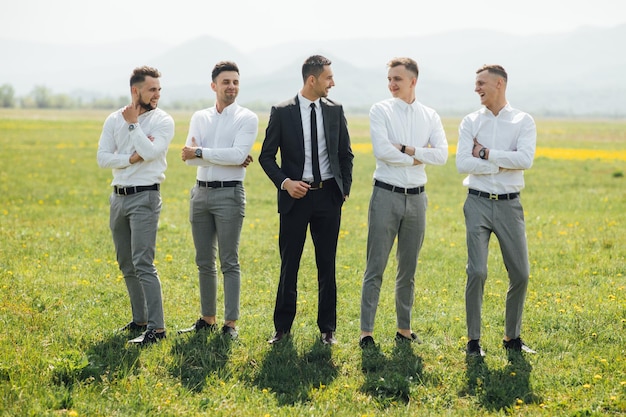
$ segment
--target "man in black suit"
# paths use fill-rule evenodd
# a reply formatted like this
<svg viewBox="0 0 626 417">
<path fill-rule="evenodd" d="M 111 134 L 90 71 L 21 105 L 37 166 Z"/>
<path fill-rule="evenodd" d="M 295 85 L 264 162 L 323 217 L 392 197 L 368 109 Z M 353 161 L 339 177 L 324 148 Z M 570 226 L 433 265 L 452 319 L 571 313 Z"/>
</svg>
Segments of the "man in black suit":
<svg viewBox="0 0 626 417">
<path fill-rule="evenodd" d="M 274 313 L 275 334 L 268 342 L 273 344 L 288 336 L 296 313 L 297 278 L 307 230 L 309 226 L 314 245 L 318 277 L 318 314 L 317 321 L 321 334 L 321 341 L 325 344 L 337 343 L 334 335 L 336 328 L 336 290 L 335 261 L 342 205 L 349 195 L 352 179 L 353 158 L 346 119 L 341 105 L 326 98 L 330 89 L 334 84 L 331 61 L 322 56 L 315 55 L 308 58 L 302 66 L 303 86 L 298 96 L 272 107 L 265 138 L 259 158 L 260 165 L 278 189 L 278 211 L 280 215 L 279 246 L 281 258 L 281 269 Z M 281 166 L 277 164 L 276 155 L 280 148 Z"/>
</svg>

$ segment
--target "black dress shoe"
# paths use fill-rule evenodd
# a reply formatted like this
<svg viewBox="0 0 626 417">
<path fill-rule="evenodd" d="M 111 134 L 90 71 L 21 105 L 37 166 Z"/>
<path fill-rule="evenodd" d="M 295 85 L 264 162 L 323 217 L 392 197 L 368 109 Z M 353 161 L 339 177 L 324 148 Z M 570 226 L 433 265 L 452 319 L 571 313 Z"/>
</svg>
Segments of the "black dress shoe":
<svg viewBox="0 0 626 417">
<path fill-rule="evenodd" d="M 268 341 L 269 344 L 274 344 L 279 342 L 284 338 L 286 338 L 290 336 L 290 331 L 285 331 L 279 330 L 274 333 L 274 335 Z"/>
<path fill-rule="evenodd" d="M 405 336 L 398 332 L 397 332 L 395 336 L 396 343 L 397 342 L 414 342 L 420 344 L 422 343 L 422 341 L 415 333 L 411 333 L 411 337 L 409 338 L 405 337 Z"/>
<path fill-rule="evenodd" d="M 324 332 L 322 333 L 321 334 L 321 342 L 325 345 L 333 345 L 337 343 L 337 339 L 334 336 L 334 332 Z"/>
<path fill-rule="evenodd" d="M 123 327 L 117 330 L 119 332 L 143 332 L 148 329 L 146 324 L 141 325 L 137 324 L 133 321 L 130 322 Z"/>
<path fill-rule="evenodd" d="M 478 339 L 473 339 L 475 340 L 470 340 L 467 344 L 466 350 L 466 354 L 469 356 L 485 357 L 485 353 L 480 344 Z"/>
<path fill-rule="evenodd" d="M 361 349 L 365 349 L 369 347 L 373 347 L 375 346 L 375 342 L 373 338 L 373 337 L 368 335 L 364 337 L 359 340 L 359 345 Z"/>
<path fill-rule="evenodd" d="M 136 338 L 128 341 L 129 344 L 135 344 L 141 346 L 143 346 L 155 343 L 161 340 L 166 338 L 166 331 L 158 332 L 154 329 L 149 329 Z"/>
<path fill-rule="evenodd" d="M 536 354 L 537 352 L 529 347 L 523 342 L 521 338 L 517 337 L 519 338 L 508 340 L 510 341 L 503 340 L 503 347 L 508 351 L 519 352 L 523 352 L 531 354 Z"/>
<path fill-rule="evenodd" d="M 238 333 L 236 329 L 236 328 L 225 325 L 222 328 L 222 334 L 226 336 L 230 337 L 231 340 L 234 340 L 238 338 Z"/>
<path fill-rule="evenodd" d="M 191 327 L 179 330 L 178 329 L 178 334 L 181 334 L 195 331 L 197 332 L 202 330 L 206 330 L 209 332 L 214 332 L 217 330 L 218 326 L 216 323 L 210 324 L 201 318 L 199 318 Z"/>
</svg>

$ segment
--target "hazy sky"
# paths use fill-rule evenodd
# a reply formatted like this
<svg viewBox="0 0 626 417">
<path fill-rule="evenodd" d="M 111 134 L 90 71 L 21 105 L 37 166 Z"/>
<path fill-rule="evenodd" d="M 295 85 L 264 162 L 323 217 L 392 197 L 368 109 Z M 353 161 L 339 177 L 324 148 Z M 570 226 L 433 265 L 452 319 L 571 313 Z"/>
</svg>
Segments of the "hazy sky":
<svg viewBox="0 0 626 417">
<path fill-rule="evenodd" d="M 626 23 L 622 0 L 341 0 L 148 0 L 0 0 L 0 39 L 10 39 L 70 44 L 87 44 L 129 41 L 129 49 L 142 47 L 137 40 L 154 39 L 172 46 L 205 34 L 228 41 L 240 50 L 245 51 L 292 40 L 313 39 L 346 39 L 367 37 L 388 38 L 446 32 L 452 30 L 469 28 L 492 29 L 513 34 L 533 34 L 565 32 L 585 25 L 607 27 Z"/>
</svg>

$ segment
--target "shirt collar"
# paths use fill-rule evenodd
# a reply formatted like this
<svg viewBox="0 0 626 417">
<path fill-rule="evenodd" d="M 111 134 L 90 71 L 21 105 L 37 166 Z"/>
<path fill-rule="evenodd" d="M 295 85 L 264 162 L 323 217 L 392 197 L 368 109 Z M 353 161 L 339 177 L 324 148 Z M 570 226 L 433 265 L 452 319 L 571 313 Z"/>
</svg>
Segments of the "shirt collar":
<svg viewBox="0 0 626 417">
<path fill-rule="evenodd" d="M 302 109 L 309 109 L 311 103 L 315 103 L 317 109 L 320 107 L 320 98 L 319 98 L 314 101 L 312 101 L 304 97 L 301 93 L 302 92 L 298 92 L 298 97 L 300 105 Z"/>
<path fill-rule="evenodd" d="M 238 106 L 237 102 L 234 102 L 228 106 L 224 108 L 221 114 L 224 115 L 229 115 L 233 113 L 237 107 Z M 215 113 L 220 114 L 217 110 L 216 104 L 215 106 L 214 104 Z"/>
<path fill-rule="evenodd" d="M 504 112 L 508 113 L 512 111 L 513 109 L 509 102 L 507 102 L 503 108 L 502 108 L 498 114 L 499 115 L 503 113 Z M 492 112 L 492 111 L 487 108 L 483 106 L 482 110 L 483 114 L 488 115 L 493 117 L 497 117 Z"/>
<path fill-rule="evenodd" d="M 403 100 L 398 98 L 394 98 L 395 104 L 397 106 L 402 110 L 404 111 L 408 111 L 409 109 L 413 110 L 415 109 L 417 104 L 417 100 L 414 100 L 413 103 L 407 103 L 407 102 Z"/>
</svg>

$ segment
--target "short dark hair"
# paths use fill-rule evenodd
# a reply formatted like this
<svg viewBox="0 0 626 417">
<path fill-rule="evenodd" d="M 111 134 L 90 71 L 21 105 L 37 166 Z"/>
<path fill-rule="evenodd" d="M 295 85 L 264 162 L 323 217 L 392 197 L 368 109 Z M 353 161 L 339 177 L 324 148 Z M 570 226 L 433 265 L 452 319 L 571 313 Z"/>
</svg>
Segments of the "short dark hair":
<svg viewBox="0 0 626 417">
<path fill-rule="evenodd" d="M 508 76 L 506 71 L 502 66 L 493 64 L 488 65 L 487 63 L 480 68 L 476 71 L 476 75 L 484 71 L 488 71 L 489 73 L 498 75 L 502 77 L 506 81 L 508 81 Z"/>
<path fill-rule="evenodd" d="M 316 78 L 324 71 L 324 67 L 333 64 L 328 58 L 320 55 L 313 55 L 305 60 L 302 66 L 302 73 L 303 81 L 306 82 L 307 78 L 312 75 Z"/>
<path fill-rule="evenodd" d="M 239 73 L 239 69 L 236 63 L 232 61 L 219 61 L 214 67 L 211 74 L 212 78 L 212 81 L 215 81 L 221 72 L 228 71 L 232 71 L 237 72 L 238 75 Z"/>
<path fill-rule="evenodd" d="M 146 77 L 149 76 L 155 78 L 159 78 L 162 74 L 155 68 L 143 65 L 145 66 L 138 67 L 134 69 L 132 74 L 130 78 L 130 85 L 131 87 L 136 84 L 144 82 Z"/>
<path fill-rule="evenodd" d="M 406 57 L 400 57 L 398 58 L 394 58 L 388 62 L 387 67 L 392 68 L 402 65 L 410 72 L 414 74 L 417 80 L 419 75 L 419 71 L 418 66 L 416 61 L 410 58 Z"/>
</svg>

